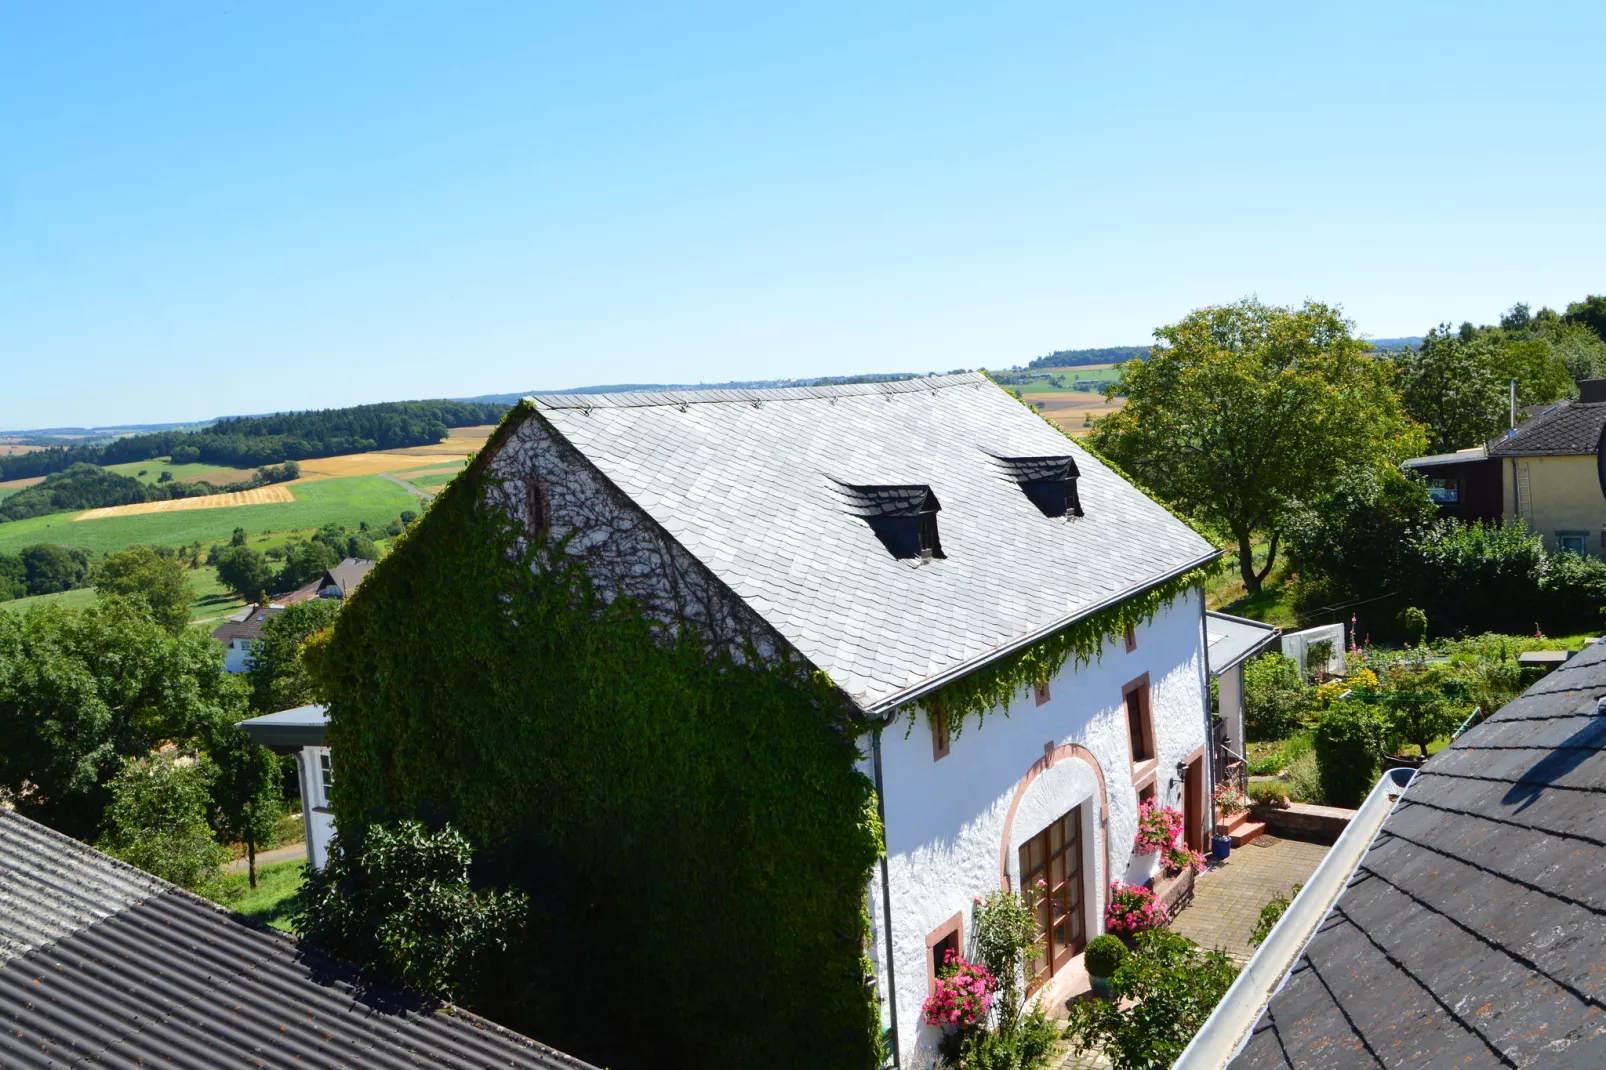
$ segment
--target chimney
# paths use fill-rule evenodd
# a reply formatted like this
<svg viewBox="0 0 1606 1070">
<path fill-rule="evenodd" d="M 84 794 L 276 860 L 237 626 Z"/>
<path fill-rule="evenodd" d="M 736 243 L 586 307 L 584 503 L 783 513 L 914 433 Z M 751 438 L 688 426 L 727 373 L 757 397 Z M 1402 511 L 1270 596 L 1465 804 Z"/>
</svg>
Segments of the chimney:
<svg viewBox="0 0 1606 1070">
<path fill-rule="evenodd" d="M 1580 393 L 1580 401 L 1586 403 L 1597 403 L 1606 402 L 1606 378 L 1584 379 L 1578 382 Z"/>
</svg>

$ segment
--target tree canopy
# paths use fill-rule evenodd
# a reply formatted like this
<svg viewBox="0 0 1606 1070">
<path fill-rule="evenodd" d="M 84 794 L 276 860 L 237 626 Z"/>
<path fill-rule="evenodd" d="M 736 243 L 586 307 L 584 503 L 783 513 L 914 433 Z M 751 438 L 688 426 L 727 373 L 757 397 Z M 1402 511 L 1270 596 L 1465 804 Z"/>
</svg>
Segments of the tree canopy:
<svg viewBox="0 0 1606 1070">
<path fill-rule="evenodd" d="M 1317 494 L 1353 467 L 1393 467 L 1422 448 L 1423 432 L 1404 412 L 1393 388 L 1394 365 L 1374 357 L 1336 309 L 1313 301 L 1296 308 L 1270 306 L 1253 299 L 1197 310 L 1176 324 L 1155 330 L 1158 343 L 1145 361 L 1123 365 L 1126 406 L 1099 421 L 1090 443 L 1175 507 L 1234 540 L 1246 589 L 1257 592 L 1275 562 L 1281 530 L 1296 504 Z M 1254 538 L 1261 532 L 1271 539 L 1261 569 L 1253 561 Z"/>
<path fill-rule="evenodd" d="M 98 593 L 140 599 L 148 606 L 154 618 L 170 631 L 177 632 L 188 626 L 191 592 L 183 567 L 174 553 L 163 554 L 150 547 L 137 546 L 109 555 L 94 566 L 91 574 Z"/>
<path fill-rule="evenodd" d="M 339 600 L 318 598 L 291 604 L 264 623 L 260 639 L 253 648 L 251 660 L 245 674 L 251 693 L 251 705 L 260 713 L 278 712 L 317 701 L 318 695 L 314 682 L 301 663 L 299 656 L 301 645 L 311 636 L 334 624 L 340 605 Z"/>
</svg>

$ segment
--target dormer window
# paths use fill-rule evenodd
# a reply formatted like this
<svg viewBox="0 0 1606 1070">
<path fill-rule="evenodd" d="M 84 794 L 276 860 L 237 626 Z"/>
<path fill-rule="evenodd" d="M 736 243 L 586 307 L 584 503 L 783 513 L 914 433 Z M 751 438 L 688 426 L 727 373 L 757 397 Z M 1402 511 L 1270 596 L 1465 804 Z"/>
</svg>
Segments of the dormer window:
<svg viewBox="0 0 1606 1070">
<path fill-rule="evenodd" d="M 940 559 L 945 557 L 940 544 L 937 516 L 941 506 L 929 485 L 854 485 L 838 483 L 837 487 L 846 500 L 847 512 L 863 519 L 892 555 L 901 559 Z"/>
<path fill-rule="evenodd" d="M 1074 457 L 1062 455 L 1030 457 L 993 457 L 1008 476 L 1016 482 L 1027 497 L 1046 517 L 1084 516 L 1077 489 L 1079 473 Z"/>
</svg>

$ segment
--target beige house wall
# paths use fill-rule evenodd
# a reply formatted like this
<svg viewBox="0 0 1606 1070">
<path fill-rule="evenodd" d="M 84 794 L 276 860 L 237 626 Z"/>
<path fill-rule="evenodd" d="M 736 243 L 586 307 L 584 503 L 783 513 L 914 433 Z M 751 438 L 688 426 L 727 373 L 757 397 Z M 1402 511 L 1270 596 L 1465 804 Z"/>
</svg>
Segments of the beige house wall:
<svg viewBox="0 0 1606 1070">
<path fill-rule="evenodd" d="M 1505 458 L 1501 460 L 1504 497 L 1503 512 L 1507 518 L 1520 516 L 1541 535 L 1547 549 L 1559 549 L 1558 532 L 1585 533 L 1587 551 L 1594 556 L 1606 556 L 1602 543 L 1603 528 L 1606 524 L 1606 498 L 1602 495 L 1594 455 Z M 1518 511 L 1516 493 L 1516 476 L 1525 465 L 1530 489 L 1530 508 Z"/>
</svg>

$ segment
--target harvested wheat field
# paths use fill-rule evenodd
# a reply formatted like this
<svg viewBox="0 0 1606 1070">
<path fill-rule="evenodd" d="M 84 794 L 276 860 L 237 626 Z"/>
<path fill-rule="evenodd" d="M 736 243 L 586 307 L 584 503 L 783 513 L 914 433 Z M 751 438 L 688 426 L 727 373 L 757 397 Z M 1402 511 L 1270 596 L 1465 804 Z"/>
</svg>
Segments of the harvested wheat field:
<svg viewBox="0 0 1606 1070">
<path fill-rule="evenodd" d="M 0 456 L 16 456 L 42 449 L 43 447 L 31 445 L 22 445 L 10 443 L 0 444 Z"/>
<path fill-rule="evenodd" d="M 1122 407 L 1126 403 L 1124 398 L 1106 399 L 1100 394 L 1090 393 L 1060 393 L 1039 394 L 1023 393 L 1023 399 L 1051 421 L 1073 436 L 1084 436 L 1092 430 L 1083 423 L 1090 417 L 1096 421 L 1099 417 Z"/>
<path fill-rule="evenodd" d="M 41 476 L 35 477 L 25 477 L 13 480 L 0 482 L 0 488 L 18 490 L 43 482 L 45 477 Z"/>
<path fill-rule="evenodd" d="M 491 425 L 450 429 L 448 438 L 437 444 L 380 452 L 357 453 L 299 461 L 303 476 L 297 482 L 340 477 L 394 473 L 411 473 L 419 469 L 437 469 L 449 462 L 462 461 L 481 448 L 495 427 Z"/>
<path fill-rule="evenodd" d="M 169 500 L 147 502 L 88 510 L 74 517 L 74 521 L 81 521 L 146 514 L 294 502 L 295 497 L 284 483 L 244 491 Z"/>
<path fill-rule="evenodd" d="M 496 425 L 479 425 L 475 426 L 449 429 L 447 438 L 440 443 L 389 451 L 397 456 L 437 456 L 448 455 L 465 456 L 482 448 L 490 436 L 496 429 Z"/>
</svg>

